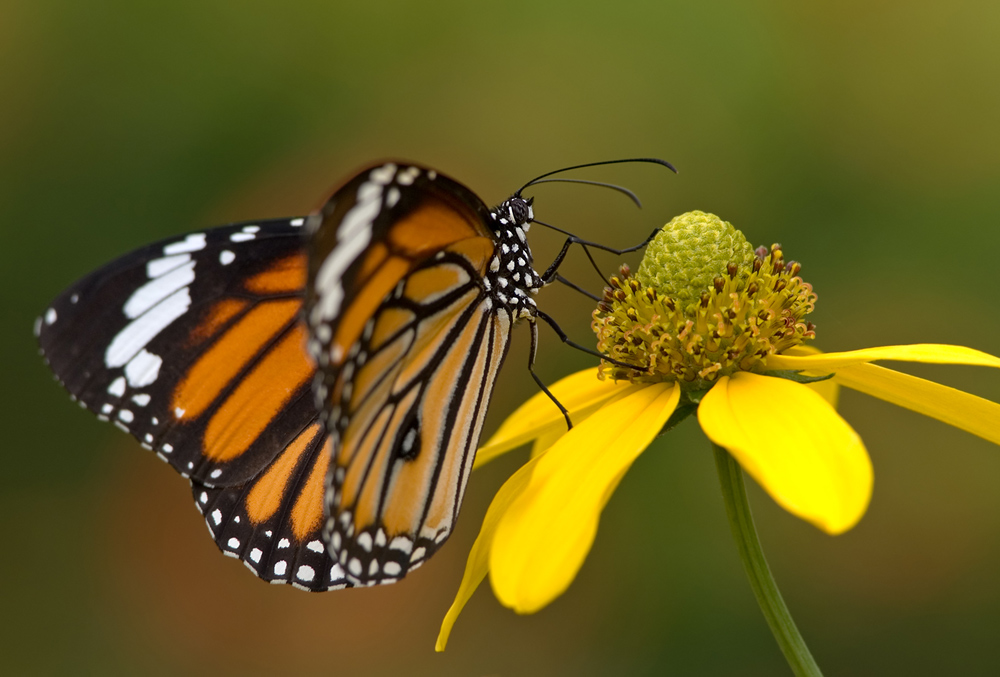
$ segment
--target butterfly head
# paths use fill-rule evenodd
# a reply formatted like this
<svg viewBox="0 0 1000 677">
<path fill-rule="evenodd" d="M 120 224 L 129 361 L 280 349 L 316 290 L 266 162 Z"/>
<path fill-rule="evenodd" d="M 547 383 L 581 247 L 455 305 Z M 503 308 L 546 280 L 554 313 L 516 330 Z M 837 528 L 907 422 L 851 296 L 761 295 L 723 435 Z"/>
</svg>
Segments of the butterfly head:
<svg viewBox="0 0 1000 677">
<path fill-rule="evenodd" d="M 491 211 L 494 231 L 499 235 L 504 231 L 509 231 L 519 228 L 524 232 L 528 231 L 533 220 L 532 198 L 524 198 L 516 193 Z"/>
</svg>

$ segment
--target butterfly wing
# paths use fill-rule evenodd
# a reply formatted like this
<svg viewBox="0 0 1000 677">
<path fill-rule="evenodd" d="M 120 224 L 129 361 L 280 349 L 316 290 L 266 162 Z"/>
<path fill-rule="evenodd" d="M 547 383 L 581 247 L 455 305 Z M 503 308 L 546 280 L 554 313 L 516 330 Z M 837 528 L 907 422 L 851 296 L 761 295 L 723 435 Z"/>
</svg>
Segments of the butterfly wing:
<svg viewBox="0 0 1000 677">
<path fill-rule="evenodd" d="M 257 576 L 271 583 L 290 583 L 297 588 L 309 591 L 321 591 L 350 587 L 341 567 L 331 559 L 321 535 L 324 484 L 331 451 L 329 440 L 317 419 L 302 430 L 289 445 L 279 450 L 273 462 L 255 479 L 243 485 L 228 487 L 211 487 L 192 481 L 193 495 L 196 505 L 203 514 L 217 544 L 224 554 L 241 559 Z"/>
<path fill-rule="evenodd" d="M 330 551 L 352 583 L 367 585 L 396 581 L 438 549 L 452 530 L 471 467 L 495 377 L 506 354 L 512 317 L 507 308 L 496 305 L 482 283 L 497 246 L 486 221 L 490 212 L 473 193 L 456 182 L 424 168 L 387 164 L 365 171 L 336 193 L 310 225 L 313 241 L 307 299 L 310 347 L 321 368 L 315 389 L 333 447 L 325 498 L 328 517 L 324 530 Z"/>
<path fill-rule="evenodd" d="M 240 558 L 262 578 L 276 582 L 291 581 L 310 590 L 344 586 L 345 581 L 329 574 L 332 563 L 319 541 L 322 518 L 322 488 L 330 454 L 309 387 L 316 369 L 305 351 L 305 332 L 301 317 L 307 261 L 303 244 L 302 217 L 232 225 L 175 238 L 138 249 L 86 276 L 58 297 L 35 324 L 41 351 L 59 380 L 81 405 L 126 430 L 191 481 L 195 500 L 222 552 Z"/>
</svg>

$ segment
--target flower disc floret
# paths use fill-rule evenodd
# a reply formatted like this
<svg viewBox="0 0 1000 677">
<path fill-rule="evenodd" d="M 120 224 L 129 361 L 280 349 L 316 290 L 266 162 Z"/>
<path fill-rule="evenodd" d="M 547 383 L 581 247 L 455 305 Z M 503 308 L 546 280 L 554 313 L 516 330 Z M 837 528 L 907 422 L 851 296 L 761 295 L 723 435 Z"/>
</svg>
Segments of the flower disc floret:
<svg viewBox="0 0 1000 677">
<path fill-rule="evenodd" d="M 627 367 L 603 361 L 600 371 L 601 378 L 639 382 L 676 381 L 689 390 L 708 388 L 721 377 L 740 371 L 764 373 L 766 356 L 779 353 L 816 336 L 814 325 L 802 319 L 814 310 L 816 297 L 811 286 L 799 277 L 801 266 L 796 262 L 786 262 L 779 244 L 758 248 L 746 259 L 742 252 L 751 248 L 741 233 L 716 217 L 696 212 L 676 218 L 667 227 L 681 221 L 690 235 L 690 224 L 718 222 L 729 228 L 723 230 L 724 246 L 699 236 L 700 246 L 686 240 L 678 246 L 678 228 L 671 229 L 671 237 L 657 238 L 649 248 L 637 275 L 633 276 L 626 265 L 612 279 L 593 317 L 592 327 L 598 338 L 598 349 L 618 361 L 635 367 Z M 663 247 L 680 247 L 682 254 L 665 252 Z M 675 267 L 657 271 L 658 266 Z"/>
</svg>

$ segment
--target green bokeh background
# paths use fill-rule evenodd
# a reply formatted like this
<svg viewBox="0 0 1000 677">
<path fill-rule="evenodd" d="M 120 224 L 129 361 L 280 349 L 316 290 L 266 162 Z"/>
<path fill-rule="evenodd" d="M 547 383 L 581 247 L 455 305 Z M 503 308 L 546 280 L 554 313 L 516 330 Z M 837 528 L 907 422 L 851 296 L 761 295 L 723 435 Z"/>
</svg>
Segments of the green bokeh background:
<svg viewBox="0 0 1000 677">
<path fill-rule="evenodd" d="M 817 345 L 828 350 L 904 342 L 954 342 L 1000 354 L 996 284 L 1000 229 L 1000 4 L 992 2 L 653 2 L 194 2 L 147 3 L 2 0 L 0 4 L 0 308 L 2 470 L 0 476 L 0 661 L 8 674 L 255 674 L 280 671 L 345 675 L 782 674 L 785 668 L 749 590 L 729 535 L 708 444 L 692 422 L 654 444 L 627 475 L 605 512 L 593 551 L 570 590 L 540 614 L 522 618 L 501 607 L 484 586 L 463 613 L 445 655 L 433 654 L 433 643 L 489 499 L 525 452 L 489 465 L 472 478 L 458 531 L 431 563 L 394 587 L 313 595 L 260 583 L 239 564 L 218 554 L 191 502 L 187 484 L 133 440 L 73 405 L 36 355 L 31 323 L 61 289 L 89 270 L 145 242 L 222 222 L 307 213 L 330 186 L 369 161 L 386 157 L 414 158 L 459 178 L 492 203 L 537 174 L 572 163 L 635 155 L 665 156 L 682 170 L 677 177 L 650 167 L 612 167 L 585 176 L 628 183 L 644 197 L 642 212 L 612 192 L 558 185 L 536 189 L 538 217 L 611 245 L 628 246 L 676 214 L 696 208 L 717 213 L 740 227 L 755 244 L 781 242 L 819 293 Z M 827 674 L 998 674 L 1000 623 L 1000 449 L 979 439 L 856 393 L 844 394 L 841 410 L 867 442 L 876 470 L 875 494 L 867 517 L 850 533 L 833 539 L 782 511 L 754 485 L 750 497 L 774 573 L 802 630 Z M 535 390 L 525 369 L 527 332 L 521 329 L 497 389 L 487 429 Z M 925 367 L 907 370 L 1000 401 L 1000 374 L 982 369 Z M 548 289 L 538 299 L 579 340 L 589 341 L 589 302 L 564 289 Z M 543 334 L 539 371 L 549 382 L 592 361 Z M 536 258 L 547 263 L 560 240 L 533 230 Z M 575 254 L 566 274 L 596 289 L 600 284 Z"/>
</svg>

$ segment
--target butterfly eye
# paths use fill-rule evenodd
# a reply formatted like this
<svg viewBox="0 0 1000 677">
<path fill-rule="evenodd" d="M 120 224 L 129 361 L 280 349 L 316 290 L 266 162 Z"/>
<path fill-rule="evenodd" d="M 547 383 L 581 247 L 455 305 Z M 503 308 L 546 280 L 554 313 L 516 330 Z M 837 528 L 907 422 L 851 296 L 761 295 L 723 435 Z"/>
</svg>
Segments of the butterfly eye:
<svg viewBox="0 0 1000 677">
<path fill-rule="evenodd" d="M 530 217 L 530 203 L 524 199 L 519 197 L 514 197 L 509 200 L 508 204 L 515 223 L 521 224 L 527 222 Z"/>
</svg>

